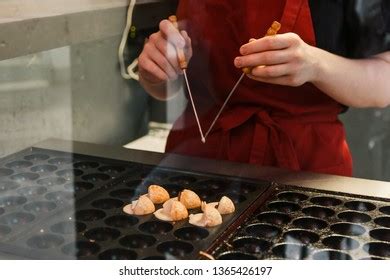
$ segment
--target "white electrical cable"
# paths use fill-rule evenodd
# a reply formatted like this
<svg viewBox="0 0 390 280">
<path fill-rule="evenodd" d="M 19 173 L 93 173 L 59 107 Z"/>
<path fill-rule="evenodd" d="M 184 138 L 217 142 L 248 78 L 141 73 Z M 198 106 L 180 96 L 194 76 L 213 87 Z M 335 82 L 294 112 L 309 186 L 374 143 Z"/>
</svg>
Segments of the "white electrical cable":
<svg viewBox="0 0 390 280">
<path fill-rule="evenodd" d="M 130 3 L 128 9 L 127 15 L 126 26 L 122 35 L 122 37 L 118 52 L 118 57 L 119 59 L 121 76 L 125 79 L 133 79 L 138 81 L 139 77 L 138 73 L 135 72 L 135 68 L 137 67 L 138 63 L 138 59 L 135 59 L 130 65 L 126 70 L 126 68 L 124 60 L 124 52 L 126 45 L 127 40 L 131 29 L 134 9 L 136 2 L 136 0 L 130 0 Z"/>
</svg>

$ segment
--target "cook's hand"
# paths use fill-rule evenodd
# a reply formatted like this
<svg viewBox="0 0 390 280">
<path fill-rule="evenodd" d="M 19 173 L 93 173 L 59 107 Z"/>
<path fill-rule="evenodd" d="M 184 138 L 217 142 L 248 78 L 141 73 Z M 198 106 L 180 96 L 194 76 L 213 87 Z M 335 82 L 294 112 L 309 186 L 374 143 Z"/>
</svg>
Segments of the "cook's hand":
<svg viewBox="0 0 390 280">
<path fill-rule="evenodd" d="M 316 75 L 316 69 L 317 59 L 313 53 L 313 47 L 304 42 L 296 33 L 288 33 L 278 35 L 265 37 L 251 42 L 244 45 L 240 48 L 240 52 L 241 56 L 235 58 L 234 63 L 237 68 L 254 67 L 248 77 L 255 80 L 267 83 L 291 86 L 295 87 L 314 80 Z"/>
<path fill-rule="evenodd" d="M 140 78 L 148 83 L 156 85 L 175 80 L 179 77 L 177 76 L 182 73 L 178 63 L 176 48 L 180 48 L 184 50 L 187 61 L 189 61 L 192 55 L 191 39 L 185 31 L 180 32 L 175 28 L 171 22 L 167 20 L 162 20 L 159 25 L 159 31 L 151 35 L 145 44 L 143 50 L 138 59 L 138 66 Z"/>
</svg>

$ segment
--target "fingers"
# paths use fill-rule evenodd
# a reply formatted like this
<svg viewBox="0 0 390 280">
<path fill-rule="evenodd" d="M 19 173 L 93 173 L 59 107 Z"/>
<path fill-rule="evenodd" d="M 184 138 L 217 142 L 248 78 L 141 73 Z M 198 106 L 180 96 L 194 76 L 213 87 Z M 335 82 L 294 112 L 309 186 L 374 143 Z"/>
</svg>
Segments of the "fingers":
<svg viewBox="0 0 390 280">
<path fill-rule="evenodd" d="M 251 79 L 266 83 L 281 85 L 297 87 L 305 83 L 305 79 L 294 71 L 294 66 L 289 64 L 280 64 L 282 65 L 266 66 L 261 66 L 253 68 L 251 74 L 247 75 Z"/>
<path fill-rule="evenodd" d="M 292 53 L 286 50 L 282 50 L 284 51 L 269 51 L 251 54 L 235 58 L 234 63 L 237 68 L 252 67 L 258 66 L 261 65 L 274 65 L 286 63 L 290 61 Z"/>
<path fill-rule="evenodd" d="M 191 39 L 185 31 L 180 32 L 175 28 L 171 22 L 167 20 L 163 20 L 160 24 L 160 31 L 153 34 L 149 37 L 139 58 L 139 66 L 140 72 L 143 76 L 143 78 L 153 81 L 161 81 L 174 80 L 178 78 L 178 74 L 182 74 L 179 64 L 178 59 L 177 49 L 183 49 L 188 62 L 192 55 Z"/>
<path fill-rule="evenodd" d="M 247 55 L 252 53 L 263 52 L 273 50 L 277 50 L 286 49 L 296 42 L 295 41 L 299 39 L 299 36 L 293 33 L 288 33 L 272 36 L 267 36 L 257 40 L 248 43 L 242 46 L 240 50 L 241 55 Z"/>
<path fill-rule="evenodd" d="M 175 46 L 175 47 L 179 48 L 184 49 L 186 45 L 186 42 L 182 35 L 174 26 L 169 20 L 163 20 L 162 22 L 161 20 L 159 27 L 162 34 L 167 41 Z"/>
</svg>

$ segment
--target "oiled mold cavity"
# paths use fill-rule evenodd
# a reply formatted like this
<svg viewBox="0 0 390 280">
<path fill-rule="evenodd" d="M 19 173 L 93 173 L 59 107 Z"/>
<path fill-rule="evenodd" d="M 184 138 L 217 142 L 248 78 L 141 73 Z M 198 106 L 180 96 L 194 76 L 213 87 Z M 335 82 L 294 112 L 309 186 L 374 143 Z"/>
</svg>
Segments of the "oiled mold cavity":
<svg viewBox="0 0 390 280">
<path fill-rule="evenodd" d="M 31 168 L 32 173 L 33 172 L 42 173 L 46 173 L 53 172 L 58 169 L 57 168 L 57 167 L 53 165 L 38 165 Z"/>
<path fill-rule="evenodd" d="M 51 159 L 47 162 L 51 163 L 49 164 L 62 165 L 70 164 L 74 161 L 73 160 L 72 158 L 61 157 L 57 157 L 59 158 L 55 158 Z"/>
<path fill-rule="evenodd" d="M 94 188 L 94 185 L 91 183 L 83 182 L 79 181 L 79 182 L 68 183 L 64 185 L 64 188 L 67 190 L 78 193 L 85 192 L 90 190 Z"/>
<path fill-rule="evenodd" d="M 18 192 L 20 195 L 27 196 L 36 196 L 41 195 L 47 192 L 47 188 L 42 186 L 32 186 L 30 187 L 25 187 L 18 190 Z"/>
<path fill-rule="evenodd" d="M 42 161 L 46 160 L 50 158 L 50 156 L 43 154 L 33 154 L 31 155 L 25 156 L 24 159 L 28 161 Z"/>
<path fill-rule="evenodd" d="M 261 254 L 265 252 L 270 248 L 271 244 L 271 243 L 265 240 L 259 238 L 249 237 L 242 237 L 235 239 L 232 243 L 232 245 L 235 249 L 244 251 L 245 252 L 253 254 Z"/>
<path fill-rule="evenodd" d="M 36 201 L 38 202 L 33 202 L 25 205 L 24 208 L 26 211 L 36 213 L 46 213 L 50 212 L 56 208 L 57 207 L 55 203 L 46 201 Z"/>
<path fill-rule="evenodd" d="M 389 215 L 390 215 L 390 206 L 385 206 L 383 207 L 382 207 L 378 210 L 384 214 Z"/>
<path fill-rule="evenodd" d="M 68 201 L 73 199 L 74 198 L 73 194 L 69 192 L 59 191 L 54 191 L 56 192 L 51 192 L 45 195 L 45 198 L 51 201 L 54 201 L 60 203 L 64 203 Z"/>
<path fill-rule="evenodd" d="M 0 207 L 3 208 L 15 206 L 21 205 L 27 202 L 27 200 L 25 197 L 21 196 L 3 196 L 5 197 L 0 197 Z"/>
<path fill-rule="evenodd" d="M 374 222 L 378 225 L 379 225 L 383 227 L 390 228 L 390 217 L 382 216 L 384 217 L 379 217 L 374 220 Z"/>
<path fill-rule="evenodd" d="M 363 246 L 363 249 L 371 255 L 372 255 L 380 257 L 389 258 L 390 256 L 390 245 L 389 243 L 377 242 L 370 242 L 372 243 L 367 243 L 367 244 Z"/>
<path fill-rule="evenodd" d="M 45 249 L 54 248 L 60 246 L 64 241 L 64 240 L 61 236 L 50 234 L 44 234 L 40 235 L 34 236 L 27 240 L 27 245 L 32 248 L 37 249 Z"/>
<path fill-rule="evenodd" d="M 112 248 L 114 249 L 109 249 L 99 254 L 99 259 L 104 260 L 133 260 L 137 259 L 137 253 L 131 250 L 124 249 L 120 248 Z"/>
<path fill-rule="evenodd" d="M 371 217 L 368 215 L 360 212 L 352 211 L 347 211 L 339 214 L 338 215 L 339 218 L 344 221 L 352 223 L 365 223 L 371 221 Z"/>
<path fill-rule="evenodd" d="M 56 175 L 61 177 L 67 180 L 67 181 L 72 180 L 74 180 L 75 177 L 80 176 L 83 174 L 83 171 L 82 171 L 78 169 L 63 169 L 65 170 L 61 170 L 57 172 L 56 171 Z"/>
<path fill-rule="evenodd" d="M 278 198 L 285 201 L 295 202 L 298 203 L 304 201 L 308 199 L 308 196 L 304 194 L 296 192 L 282 192 L 277 195 Z"/>
<path fill-rule="evenodd" d="M 0 168 L 0 178 L 3 177 L 8 176 L 14 173 L 14 171 L 10 169 L 2 168 Z"/>
<path fill-rule="evenodd" d="M 127 248 L 142 249 L 153 246 L 156 242 L 157 241 L 153 236 L 141 234 L 131 234 L 133 235 L 128 235 L 120 239 L 119 242 L 121 245 Z"/>
<path fill-rule="evenodd" d="M 168 223 L 169 222 L 155 221 L 148 221 L 150 222 L 146 222 L 140 225 L 139 228 L 142 232 L 153 234 L 164 234 L 170 232 L 173 228 L 172 224 Z"/>
<path fill-rule="evenodd" d="M 313 258 L 315 260 L 352 260 L 352 257 L 348 254 L 339 251 L 333 250 L 325 250 L 321 251 L 314 253 Z"/>
<path fill-rule="evenodd" d="M 184 240 L 193 241 L 198 241 L 207 238 L 209 234 L 208 230 L 202 228 L 196 227 L 183 227 L 185 228 L 181 228 L 175 231 L 174 234 L 177 238 Z"/>
<path fill-rule="evenodd" d="M 14 169 L 18 169 L 31 167 L 33 164 L 32 162 L 26 161 L 14 161 L 9 163 L 8 164 L 7 162 L 6 167 Z"/>
<path fill-rule="evenodd" d="M 114 175 L 119 174 L 125 171 L 125 167 L 121 166 L 103 166 L 98 169 L 100 172 L 107 173 Z"/>
<path fill-rule="evenodd" d="M 62 251 L 64 254 L 78 258 L 88 257 L 92 256 L 96 254 L 100 251 L 100 246 L 97 244 L 92 242 L 84 241 L 78 241 L 66 245 L 62 247 Z"/>
<path fill-rule="evenodd" d="M 74 234 L 78 232 L 82 232 L 86 229 L 86 225 L 84 223 L 71 221 L 64 221 L 55 224 L 50 228 L 52 232 L 63 234 Z"/>
<path fill-rule="evenodd" d="M 35 216 L 29 213 L 21 212 L 15 212 L 0 217 L 0 222 L 1 224 L 14 225 L 24 225 L 31 222 L 35 219 Z"/>
<path fill-rule="evenodd" d="M 100 210 L 94 209 L 87 209 L 85 210 L 81 210 L 76 212 L 76 219 L 81 221 L 88 222 L 96 221 L 101 219 L 105 217 L 106 216 L 105 212 Z"/>
<path fill-rule="evenodd" d="M 298 260 L 307 259 L 310 255 L 312 251 L 310 248 L 304 245 L 294 244 L 281 244 L 276 246 L 271 250 L 276 257 L 286 259 L 294 260 Z"/>
<path fill-rule="evenodd" d="M 11 191 L 12 190 L 16 189 L 21 186 L 18 183 L 9 181 L 2 181 L 1 179 L 0 184 L 0 193 L 3 192 Z"/>
<path fill-rule="evenodd" d="M 117 239 L 120 235 L 120 231 L 112 228 L 104 227 L 100 227 L 102 228 L 95 228 L 91 229 L 86 232 L 85 232 L 84 236 L 90 240 L 91 241 L 101 241 L 99 242 L 108 241 L 112 241 Z"/>
<path fill-rule="evenodd" d="M 197 179 L 191 176 L 186 176 L 182 175 L 184 176 L 179 176 L 171 177 L 169 180 L 170 182 L 181 185 L 187 186 L 194 183 Z"/>
<path fill-rule="evenodd" d="M 365 232 L 365 228 L 361 226 L 356 224 L 346 223 L 339 223 L 331 226 L 331 230 L 336 233 L 343 235 L 352 236 L 359 236 L 364 234 Z"/>
<path fill-rule="evenodd" d="M 157 250 L 161 253 L 175 256 L 176 257 L 184 257 L 189 254 L 194 250 L 194 247 L 189 243 L 181 241 L 168 241 L 163 243 L 162 243 L 157 246 Z"/>
<path fill-rule="evenodd" d="M 315 243 L 319 240 L 319 236 L 316 233 L 304 230 L 291 230 L 287 232 L 286 232 L 283 237 L 285 242 L 288 243 L 308 244 Z"/>
<path fill-rule="evenodd" d="M 33 181 L 39 178 L 40 177 L 39 174 L 26 172 L 24 173 L 20 173 L 13 175 L 10 177 L 11 179 L 16 181 L 19 182 L 29 181 Z"/>
<path fill-rule="evenodd" d="M 3 225 L 0 225 L 0 238 L 3 238 L 10 233 L 11 233 L 12 229 L 7 226 Z"/>
<path fill-rule="evenodd" d="M 359 242 L 351 238 L 344 236 L 330 236 L 323 239 L 322 243 L 326 246 L 332 249 L 341 250 L 353 250 L 358 248 L 359 246 Z"/>
<path fill-rule="evenodd" d="M 313 206 L 311 207 L 303 208 L 302 211 L 306 215 L 322 219 L 326 219 L 335 215 L 335 211 L 331 209 L 323 207 Z"/>
<path fill-rule="evenodd" d="M 347 202 L 344 204 L 348 209 L 357 211 L 366 212 L 371 211 L 376 209 L 376 206 L 372 203 L 361 201 L 349 201 L 351 202 Z"/>
<path fill-rule="evenodd" d="M 126 215 L 117 215 L 110 217 L 105 220 L 105 224 L 106 224 L 109 226 L 120 228 L 130 228 L 137 224 L 139 220 L 135 217 Z"/>
<path fill-rule="evenodd" d="M 388 242 L 390 242 L 390 229 L 375 229 L 370 231 L 370 236 L 375 239 L 378 240 Z"/>
<path fill-rule="evenodd" d="M 258 215 L 257 218 L 260 222 L 265 223 L 279 225 L 284 225 L 288 224 L 291 220 L 291 218 L 289 215 L 281 213 L 275 212 L 265 212 Z"/>
<path fill-rule="evenodd" d="M 298 204 L 286 201 L 278 201 L 274 202 L 270 202 L 268 205 L 268 207 L 271 211 L 272 210 L 285 213 L 291 213 L 300 210 L 300 206 Z"/>
<path fill-rule="evenodd" d="M 92 206 L 96 208 L 107 210 L 112 209 L 121 208 L 124 204 L 121 200 L 115 199 L 100 199 L 92 202 Z"/>
<path fill-rule="evenodd" d="M 67 181 L 63 178 L 59 177 L 51 177 L 47 178 L 41 179 L 37 181 L 37 184 L 48 187 L 52 186 L 61 185 L 65 183 Z"/>
<path fill-rule="evenodd" d="M 106 181 L 110 179 L 110 176 L 106 174 L 102 173 L 92 173 L 94 174 L 90 174 L 82 176 L 82 179 L 88 182 L 96 183 L 101 182 L 102 182 Z"/>
<path fill-rule="evenodd" d="M 273 238 L 280 234 L 281 232 L 280 228 L 277 227 L 272 225 L 257 223 L 259 224 L 253 224 L 246 227 L 246 229 L 245 229 L 248 234 L 255 237 L 266 238 Z"/>
<path fill-rule="evenodd" d="M 314 197 L 311 199 L 309 200 L 314 204 L 315 204 L 327 207 L 332 207 L 337 206 L 343 203 L 342 202 L 340 199 L 338 199 L 333 197 L 323 196 L 317 196 L 319 197 Z"/>
<path fill-rule="evenodd" d="M 97 168 L 99 165 L 99 163 L 95 162 L 79 162 L 72 165 L 77 169 L 90 169 Z"/>
<path fill-rule="evenodd" d="M 328 224 L 324 220 L 315 218 L 299 218 L 293 221 L 293 225 L 299 228 L 317 231 L 318 230 L 320 230 L 326 228 Z"/>
</svg>

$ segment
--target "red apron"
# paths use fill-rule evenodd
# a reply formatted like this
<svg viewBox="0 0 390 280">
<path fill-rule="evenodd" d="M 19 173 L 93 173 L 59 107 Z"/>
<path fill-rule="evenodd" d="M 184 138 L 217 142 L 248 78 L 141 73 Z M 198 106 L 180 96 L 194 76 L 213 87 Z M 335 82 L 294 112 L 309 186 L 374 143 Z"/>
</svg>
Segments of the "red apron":
<svg viewBox="0 0 390 280">
<path fill-rule="evenodd" d="M 245 78 L 240 85 L 209 136 L 205 145 L 201 141 L 192 109 L 189 105 L 176 122 L 169 135 L 166 148 L 167 152 L 203 157 L 271 166 L 348 176 L 352 175 L 352 160 L 345 138 L 344 127 L 337 117 L 344 107 L 309 83 L 299 87 L 292 87 L 272 85 Z M 234 67 L 233 60 L 238 54 L 239 48 L 251 38 L 258 38 L 264 35 L 266 31 L 274 20 L 280 20 L 282 27 L 280 33 L 293 32 L 297 34 L 307 43 L 315 46 L 315 37 L 308 0 L 223 0 L 181 0 L 178 9 L 178 15 L 182 28 L 187 30 L 192 39 L 194 54 L 189 66 L 188 74 L 196 105 L 200 113 L 200 119 L 203 131 L 207 130 L 232 87 L 242 73 Z"/>
</svg>

